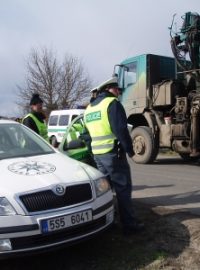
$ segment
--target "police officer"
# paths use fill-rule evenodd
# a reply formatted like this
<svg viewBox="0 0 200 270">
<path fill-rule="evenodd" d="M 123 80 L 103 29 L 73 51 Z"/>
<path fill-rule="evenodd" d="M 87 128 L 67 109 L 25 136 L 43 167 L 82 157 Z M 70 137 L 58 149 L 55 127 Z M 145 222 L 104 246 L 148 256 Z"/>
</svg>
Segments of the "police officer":
<svg viewBox="0 0 200 270">
<path fill-rule="evenodd" d="M 47 126 L 45 122 L 45 116 L 42 109 L 43 109 L 43 101 L 40 97 L 39 94 L 35 93 L 37 94 L 33 94 L 31 99 L 30 102 L 31 112 L 25 116 L 22 122 L 25 125 L 30 128 L 46 140 L 49 141 L 48 136 Z"/>
<path fill-rule="evenodd" d="M 130 168 L 126 156 L 126 152 L 130 158 L 134 155 L 132 144 L 132 141 L 127 128 L 127 120 L 124 108 L 118 100 L 118 96 L 120 95 L 120 90 L 118 86 L 117 78 L 113 77 L 100 85 L 97 89 L 98 91 L 98 95 L 95 100 L 88 105 L 84 114 L 84 121 L 92 139 L 91 146 L 95 161 L 99 170 L 110 179 L 112 185 L 116 193 L 120 218 L 122 225 L 124 234 L 128 235 L 140 231 L 144 228 L 144 225 L 138 222 L 135 217 L 132 207 L 131 194 L 132 189 Z"/>
</svg>

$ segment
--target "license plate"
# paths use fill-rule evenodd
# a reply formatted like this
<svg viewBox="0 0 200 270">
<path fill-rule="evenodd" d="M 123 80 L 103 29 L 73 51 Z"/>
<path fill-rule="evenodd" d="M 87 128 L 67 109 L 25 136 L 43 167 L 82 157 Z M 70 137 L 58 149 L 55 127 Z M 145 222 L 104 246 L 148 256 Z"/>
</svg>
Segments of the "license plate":
<svg viewBox="0 0 200 270">
<path fill-rule="evenodd" d="M 61 216 L 41 221 L 42 232 L 45 233 L 51 232 L 54 231 L 61 230 L 65 228 L 74 226 L 88 222 L 92 220 L 92 210 L 87 210 L 85 211 L 79 212 L 63 216 Z"/>
</svg>

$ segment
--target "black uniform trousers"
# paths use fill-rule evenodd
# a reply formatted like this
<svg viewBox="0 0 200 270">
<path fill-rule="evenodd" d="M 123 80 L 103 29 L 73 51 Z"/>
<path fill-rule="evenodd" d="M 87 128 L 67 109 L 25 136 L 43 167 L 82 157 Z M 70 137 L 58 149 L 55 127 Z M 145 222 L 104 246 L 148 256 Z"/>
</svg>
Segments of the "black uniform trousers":
<svg viewBox="0 0 200 270">
<path fill-rule="evenodd" d="M 93 155 L 98 168 L 111 182 L 111 186 L 115 189 L 120 219 L 124 230 L 125 229 L 131 227 L 135 222 L 135 215 L 132 206 L 132 201 L 131 196 L 132 188 L 130 168 L 125 153 L 120 156 L 119 157 L 117 149 L 112 151 L 104 154 Z"/>
</svg>

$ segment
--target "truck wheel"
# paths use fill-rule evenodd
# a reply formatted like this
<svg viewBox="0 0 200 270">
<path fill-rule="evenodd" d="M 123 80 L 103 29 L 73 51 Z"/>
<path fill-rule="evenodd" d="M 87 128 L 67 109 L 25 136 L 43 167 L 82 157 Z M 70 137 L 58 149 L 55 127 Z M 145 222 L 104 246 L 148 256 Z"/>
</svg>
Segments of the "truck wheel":
<svg viewBox="0 0 200 270">
<path fill-rule="evenodd" d="M 50 140 L 52 146 L 56 148 L 58 147 L 58 143 L 56 137 L 54 136 L 52 136 Z"/>
<path fill-rule="evenodd" d="M 157 154 L 157 150 L 155 149 L 154 148 L 154 143 L 152 133 L 150 128 L 145 126 L 141 127 L 138 127 L 133 130 L 131 134 L 133 145 L 133 149 L 135 153 L 135 154 L 133 157 L 134 162 L 140 164 L 145 164 L 152 163 L 154 160 Z"/>
</svg>

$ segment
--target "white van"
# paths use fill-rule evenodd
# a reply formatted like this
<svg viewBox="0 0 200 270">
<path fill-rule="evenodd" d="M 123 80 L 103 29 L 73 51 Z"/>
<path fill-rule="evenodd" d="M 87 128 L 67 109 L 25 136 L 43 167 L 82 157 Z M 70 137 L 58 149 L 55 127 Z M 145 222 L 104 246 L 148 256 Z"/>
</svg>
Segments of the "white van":
<svg viewBox="0 0 200 270">
<path fill-rule="evenodd" d="M 51 144 L 55 147 L 57 147 L 62 140 L 63 137 L 67 127 L 71 122 L 74 118 L 83 113 L 84 113 L 85 110 L 83 109 L 69 109 L 67 110 L 55 110 L 51 112 L 49 117 L 48 124 L 48 134 L 50 141 Z"/>
</svg>

